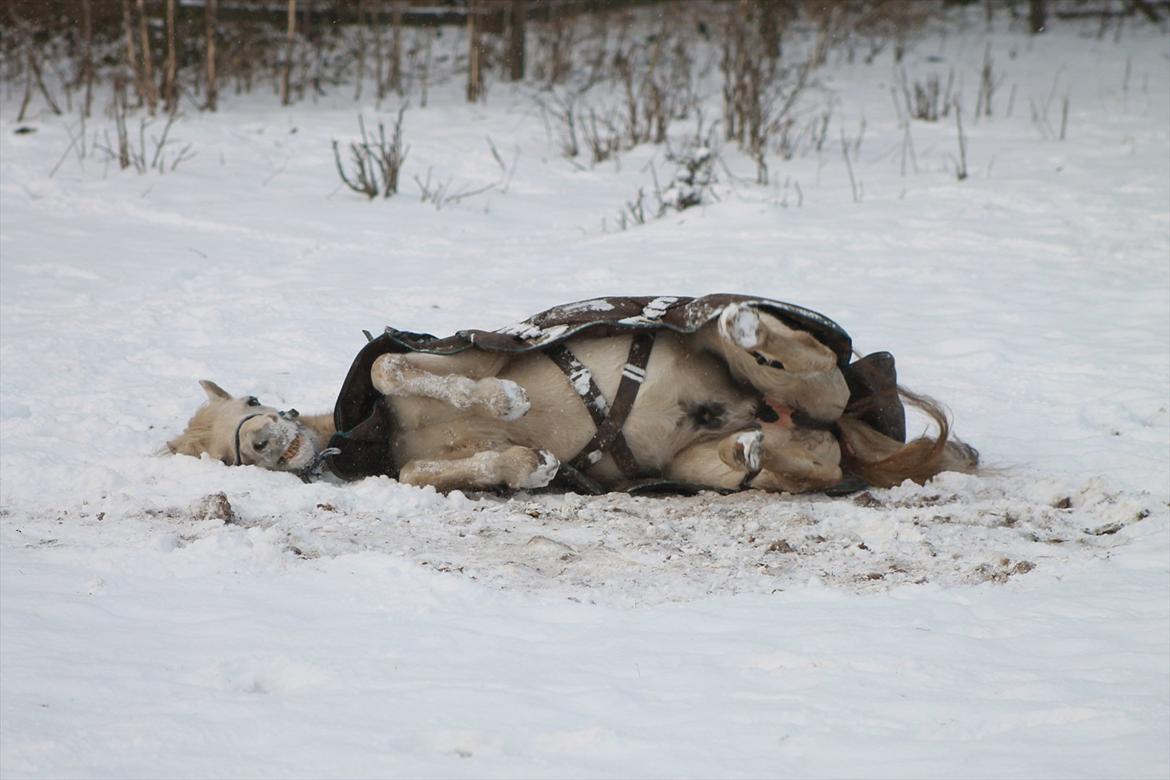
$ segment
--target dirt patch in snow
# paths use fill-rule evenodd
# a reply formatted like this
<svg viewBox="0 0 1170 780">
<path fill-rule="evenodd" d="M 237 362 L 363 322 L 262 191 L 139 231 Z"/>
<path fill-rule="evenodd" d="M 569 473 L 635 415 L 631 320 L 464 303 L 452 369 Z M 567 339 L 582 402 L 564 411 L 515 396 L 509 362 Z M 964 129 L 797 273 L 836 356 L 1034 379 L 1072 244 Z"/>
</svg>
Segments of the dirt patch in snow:
<svg viewBox="0 0 1170 780">
<path fill-rule="evenodd" d="M 615 494 L 593 497 L 551 492 L 510 496 L 441 496 L 385 481 L 397 501 L 365 497 L 345 507 L 318 500 L 302 509 L 272 514 L 244 495 L 237 505 L 229 493 L 212 494 L 188 507 L 152 511 L 139 519 L 174 533 L 177 548 L 207 536 L 263 530 L 250 538 L 282 547 L 292 567 L 306 560 L 372 550 L 405 557 L 427 567 L 503 589 L 598 603 L 641 604 L 688 600 L 718 593 L 771 592 L 815 581 L 850 591 L 877 591 L 905 585 L 963 585 L 997 582 L 1077 565 L 1130 541 L 1130 528 L 1152 515 L 1170 515 L 1167 505 L 1146 494 L 1111 491 L 1096 480 L 1072 488 L 1057 478 L 945 475 L 930 485 L 868 491 L 846 498 L 776 496 L 755 491 L 730 495 L 640 497 Z M 408 499 L 415 501 L 409 509 L 395 507 Z"/>
<path fill-rule="evenodd" d="M 781 496 L 754 491 L 729 495 L 663 496 L 606 495 L 595 497 L 549 492 L 522 493 L 511 496 L 440 494 L 382 479 L 331 487 L 323 501 L 320 485 L 274 490 L 281 475 L 256 472 L 259 482 L 211 493 L 187 505 L 96 512 L 72 511 L 55 518 L 6 519 L 6 523 L 25 545 L 82 546 L 126 543 L 178 550 L 202 540 L 255 544 L 264 558 L 294 568 L 314 559 L 372 551 L 403 557 L 419 565 L 501 589 L 595 603 L 637 605 L 690 600 L 713 594 L 777 591 L 814 582 L 849 591 L 869 592 L 914 585 L 956 586 L 1007 582 L 1039 572 L 1063 572 L 1130 542 L 1145 522 L 1170 521 L 1170 504 L 1146 493 L 1116 491 L 1096 479 L 1075 486 L 1066 480 L 1033 474 L 983 477 L 947 474 L 928 485 L 866 491 L 847 498 Z"/>
</svg>

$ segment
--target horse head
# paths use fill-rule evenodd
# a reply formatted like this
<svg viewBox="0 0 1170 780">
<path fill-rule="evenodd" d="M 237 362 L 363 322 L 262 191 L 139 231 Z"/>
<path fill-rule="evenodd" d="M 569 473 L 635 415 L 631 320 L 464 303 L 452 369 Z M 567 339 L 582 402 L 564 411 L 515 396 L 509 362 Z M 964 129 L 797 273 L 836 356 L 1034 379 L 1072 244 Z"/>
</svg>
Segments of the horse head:
<svg viewBox="0 0 1170 780">
<path fill-rule="evenodd" d="M 202 379 L 200 383 L 209 400 L 195 412 L 184 431 L 166 445 L 171 453 L 197 456 L 206 453 L 228 465 L 253 465 L 276 471 L 305 472 L 316 462 L 318 453 L 317 438 L 302 422 L 296 410 L 281 411 L 263 404 L 254 396 L 233 396 L 214 382 Z"/>
</svg>

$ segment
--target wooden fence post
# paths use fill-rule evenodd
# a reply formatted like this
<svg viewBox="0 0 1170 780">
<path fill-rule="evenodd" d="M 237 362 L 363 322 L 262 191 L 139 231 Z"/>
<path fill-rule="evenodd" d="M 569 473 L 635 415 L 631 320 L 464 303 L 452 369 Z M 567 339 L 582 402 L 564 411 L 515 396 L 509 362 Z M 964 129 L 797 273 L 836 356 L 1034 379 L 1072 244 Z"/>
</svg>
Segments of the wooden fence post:
<svg viewBox="0 0 1170 780">
<path fill-rule="evenodd" d="M 509 51 L 510 77 L 512 81 L 521 81 L 525 78 L 526 62 L 526 26 L 528 6 L 527 0 L 512 0 L 510 25 L 511 33 Z"/>
<path fill-rule="evenodd" d="M 296 0 L 288 0 L 287 13 L 287 39 L 286 52 L 281 85 L 281 97 L 282 105 L 289 105 L 291 100 L 290 91 L 290 81 L 296 25 Z"/>
</svg>

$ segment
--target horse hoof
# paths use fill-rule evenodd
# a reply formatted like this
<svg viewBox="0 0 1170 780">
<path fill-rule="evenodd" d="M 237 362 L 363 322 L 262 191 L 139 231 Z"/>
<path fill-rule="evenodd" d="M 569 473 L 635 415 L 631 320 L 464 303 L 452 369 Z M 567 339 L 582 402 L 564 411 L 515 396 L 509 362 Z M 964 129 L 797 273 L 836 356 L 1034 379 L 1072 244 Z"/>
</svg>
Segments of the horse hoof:
<svg viewBox="0 0 1170 780">
<path fill-rule="evenodd" d="M 759 431 L 740 433 L 737 437 L 737 453 L 748 471 L 759 471 L 761 467 L 761 458 L 763 443 L 763 433 Z"/>
<path fill-rule="evenodd" d="M 724 445 L 720 449 L 720 453 L 725 463 L 734 468 L 745 470 L 749 472 L 757 472 L 762 468 L 763 432 L 759 430 L 749 430 L 736 434 L 725 441 Z"/>
<path fill-rule="evenodd" d="M 736 344 L 746 350 L 753 350 L 760 346 L 761 340 L 761 324 L 759 315 L 752 307 L 742 304 L 732 304 L 725 307 L 719 319 L 719 331 L 724 338 Z"/>
<path fill-rule="evenodd" d="M 550 452 L 540 449 L 536 454 L 538 462 L 534 470 L 520 480 L 514 487 L 518 489 L 533 489 L 545 487 L 551 483 L 556 476 L 561 464 L 559 460 Z"/>
</svg>

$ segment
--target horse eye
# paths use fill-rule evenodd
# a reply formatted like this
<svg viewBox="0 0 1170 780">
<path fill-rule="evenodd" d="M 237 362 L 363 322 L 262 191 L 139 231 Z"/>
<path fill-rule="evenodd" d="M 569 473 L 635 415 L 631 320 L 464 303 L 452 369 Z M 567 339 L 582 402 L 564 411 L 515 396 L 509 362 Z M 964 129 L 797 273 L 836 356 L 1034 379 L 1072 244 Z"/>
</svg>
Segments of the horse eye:
<svg viewBox="0 0 1170 780">
<path fill-rule="evenodd" d="M 260 404 L 259 400 L 254 396 L 249 396 L 246 402 L 247 406 L 253 407 L 255 406 L 259 406 Z"/>
</svg>

